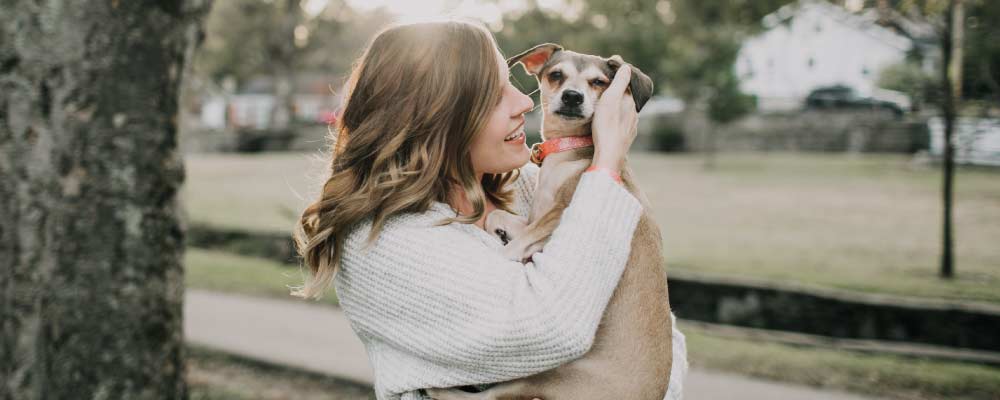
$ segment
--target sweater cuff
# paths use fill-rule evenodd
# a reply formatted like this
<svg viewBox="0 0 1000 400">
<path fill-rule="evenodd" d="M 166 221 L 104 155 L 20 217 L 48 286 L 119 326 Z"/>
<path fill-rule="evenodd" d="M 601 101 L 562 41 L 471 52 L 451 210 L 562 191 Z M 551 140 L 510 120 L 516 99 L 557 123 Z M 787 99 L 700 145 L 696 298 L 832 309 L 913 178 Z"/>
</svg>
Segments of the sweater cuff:
<svg viewBox="0 0 1000 400">
<path fill-rule="evenodd" d="M 602 171 L 590 171 L 582 174 L 570 204 L 566 211 L 581 214 L 584 219 L 588 218 L 596 222 L 625 221 L 630 223 L 613 223 L 614 226 L 626 229 L 633 229 L 643 210 L 643 206 L 638 199 L 621 184 L 616 181 L 608 174 Z"/>
<path fill-rule="evenodd" d="M 581 175 L 581 179 L 574 194 L 592 191 L 600 196 L 609 200 L 621 200 L 624 204 L 620 205 L 627 208 L 641 207 L 639 200 L 626 189 L 624 184 L 614 179 L 608 172 L 601 170 L 593 170 L 585 172 Z"/>
</svg>

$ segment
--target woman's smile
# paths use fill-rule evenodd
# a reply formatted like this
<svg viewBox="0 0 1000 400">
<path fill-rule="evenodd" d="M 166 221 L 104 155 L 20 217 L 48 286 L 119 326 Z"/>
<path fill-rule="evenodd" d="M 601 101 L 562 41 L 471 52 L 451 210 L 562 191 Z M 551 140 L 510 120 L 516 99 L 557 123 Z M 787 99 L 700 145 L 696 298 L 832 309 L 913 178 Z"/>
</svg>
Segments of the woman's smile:
<svg viewBox="0 0 1000 400">
<path fill-rule="evenodd" d="M 525 139 L 524 126 L 523 121 L 514 132 L 504 138 L 504 142 L 516 144 L 523 144 Z"/>
</svg>

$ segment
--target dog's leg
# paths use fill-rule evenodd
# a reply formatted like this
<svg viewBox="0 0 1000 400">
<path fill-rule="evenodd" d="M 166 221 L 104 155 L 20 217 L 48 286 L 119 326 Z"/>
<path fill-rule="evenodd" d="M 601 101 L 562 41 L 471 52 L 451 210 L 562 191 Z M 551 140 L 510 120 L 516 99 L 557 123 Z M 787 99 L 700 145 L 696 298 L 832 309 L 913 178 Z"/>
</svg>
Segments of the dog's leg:
<svg viewBox="0 0 1000 400">
<path fill-rule="evenodd" d="M 550 210 L 544 215 L 536 221 L 531 223 L 523 230 L 523 234 L 516 238 L 504 247 L 503 254 L 507 259 L 522 261 L 527 259 L 533 254 L 541 249 L 559 223 L 564 208 L 559 207 Z"/>
<path fill-rule="evenodd" d="M 531 255 L 540 250 L 547 241 L 560 222 L 563 211 L 569 204 L 580 178 L 576 176 L 568 179 L 559 187 L 552 199 L 552 207 L 543 213 L 541 217 L 531 222 L 525 229 L 521 237 L 516 238 L 504 248 L 503 254 L 507 259 L 522 261 L 527 260 Z"/>
</svg>

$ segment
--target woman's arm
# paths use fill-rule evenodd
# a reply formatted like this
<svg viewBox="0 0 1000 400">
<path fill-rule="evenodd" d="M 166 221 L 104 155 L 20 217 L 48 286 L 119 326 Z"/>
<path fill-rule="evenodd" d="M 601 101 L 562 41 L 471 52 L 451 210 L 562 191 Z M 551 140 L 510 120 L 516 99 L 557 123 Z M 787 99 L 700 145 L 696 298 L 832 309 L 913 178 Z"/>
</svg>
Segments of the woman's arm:
<svg viewBox="0 0 1000 400">
<path fill-rule="evenodd" d="M 584 355 L 592 346 L 597 327 L 628 259 L 632 237 L 643 209 L 638 200 L 609 176 L 599 171 L 584 173 L 560 223 L 545 246 L 527 265 L 505 259 L 470 235 L 453 226 L 429 227 L 411 215 L 389 223 L 368 253 L 362 249 L 370 225 L 356 230 L 347 238 L 343 268 L 338 275 L 336 286 L 342 305 L 358 332 L 396 351 L 408 353 L 408 359 L 425 361 L 423 374 L 434 373 L 435 380 L 400 390 L 505 381 L 551 369 Z M 375 368 L 385 373 L 396 366 L 379 365 Z"/>
</svg>

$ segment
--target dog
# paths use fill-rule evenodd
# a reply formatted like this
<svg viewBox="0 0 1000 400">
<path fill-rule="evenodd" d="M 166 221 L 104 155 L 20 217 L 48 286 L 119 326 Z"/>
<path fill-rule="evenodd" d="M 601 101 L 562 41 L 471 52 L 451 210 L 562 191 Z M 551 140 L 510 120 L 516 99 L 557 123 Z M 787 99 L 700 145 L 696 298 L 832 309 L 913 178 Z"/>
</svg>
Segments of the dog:
<svg viewBox="0 0 1000 400">
<path fill-rule="evenodd" d="M 602 318 L 591 350 L 580 358 L 544 372 L 496 385 L 482 392 L 470 393 L 455 389 L 427 389 L 432 398 L 442 400 L 480 399 L 571 400 L 603 399 L 663 400 L 667 392 L 672 363 L 672 322 L 665 270 L 663 266 L 661 233 L 650 215 L 648 201 L 635 184 L 627 160 L 621 175 L 625 188 L 635 195 L 645 209 L 635 230 L 627 266 Z M 497 234 L 505 242 L 504 255 L 513 260 L 523 260 L 540 250 L 558 224 L 563 211 L 569 204 L 582 173 L 591 165 L 594 148 L 587 145 L 595 104 L 624 62 L 619 56 L 604 58 L 565 50 L 558 44 L 546 43 L 534 47 L 509 59 L 508 66 L 519 64 L 538 80 L 543 111 L 542 144 L 532 147 L 532 161 L 541 165 L 531 213 L 528 219 L 502 210 L 491 211 L 486 220 L 487 231 Z M 652 95 L 653 81 L 638 69 L 632 66 L 629 89 L 638 112 Z M 544 143 L 576 141 L 570 150 L 548 153 Z"/>
</svg>

